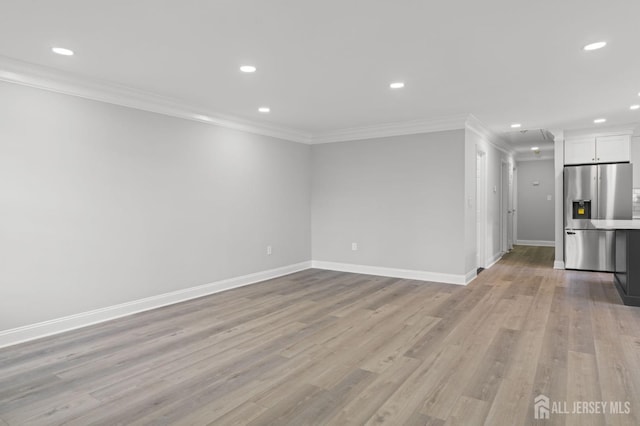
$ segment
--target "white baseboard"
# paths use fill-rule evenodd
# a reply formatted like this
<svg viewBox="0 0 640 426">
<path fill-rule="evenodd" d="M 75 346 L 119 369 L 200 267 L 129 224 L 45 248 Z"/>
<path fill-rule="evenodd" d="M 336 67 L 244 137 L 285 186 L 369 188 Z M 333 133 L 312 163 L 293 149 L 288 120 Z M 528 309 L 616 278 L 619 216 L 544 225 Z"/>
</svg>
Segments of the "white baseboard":
<svg viewBox="0 0 640 426">
<path fill-rule="evenodd" d="M 452 284 L 465 285 L 475 277 L 476 270 L 463 275 L 440 273 L 416 270 L 411 270 L 381 267 L 363 265 L 339 263 L 334 262 L 318 261 L 311 261 L 313 268 L 323 269 L 337 271 L 390 277 L 397 278 L 438 282 Z M 471 273 L 475 274 L 470 277 Z"/>
<path fill-rule="evenodd" d="M 498 253 L 497 253 L 488 260 L 487 265 L 485 269 L 488 269 L 495 265 L 502 257 L 504 253 L 500 252 Z"/>
<path fill-rule="evenodd" d="M 556 261 L 558 260 L 554 261 L 554 269 L 565 269 L 565 265 L 564 261 Z"/>
<path fill-rule="evenodd" d="M 464 285 L 466 285 L 473 281 L 477 276 L 477 268 L 475 268 L 466 274 L 465 273 L 465 278 Z"/>
<path fill-rule="evenodd" d="M 208 295 L 230 289 L 248 285 L 311 268 L 311 262 L 307 261 L 274 269 L 219 281 L 146 298 L 68 316 L 4 331 L 0 331 L 0 348 L 56 334 L 149 310 Z"/>
<path fill-rule="evenodd" d="M 517 240 L 516 243 L 517 245 L 536 246 L 551 247 L 555 247 L 555 241 L 537 240 Z"/>
<path fill-rule="evenodd" d="M 466 285 L 476 278 L 477 272 L 475 268 L 464 275 L 442 273 L 371 266 L 319 261 L 307 261 L 274 269 L 228 279 L 120 304 L 12 329 L 0 331 L 0 348 L 61 333 L 161 307 L 189 300 L 227 290 L 252 284 L 312 268 L 416 280 L 428 281 L 462 285 Z M 489 267 L 496 263 L 502 255 L 498 255 Z"/>
</svg>

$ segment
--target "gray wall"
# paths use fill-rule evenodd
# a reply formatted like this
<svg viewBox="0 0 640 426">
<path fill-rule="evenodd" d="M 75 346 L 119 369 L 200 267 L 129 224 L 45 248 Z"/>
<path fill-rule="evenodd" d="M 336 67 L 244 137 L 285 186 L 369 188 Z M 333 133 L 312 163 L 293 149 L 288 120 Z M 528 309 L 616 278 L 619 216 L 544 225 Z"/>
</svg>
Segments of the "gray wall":
<svg viewBox="0 0 640 426">
<path fill-rule="evenodd" d="M 310 260 L 310 146 L 219 128 L 209 125 L 0 82 L 0 330 L 8 329 L 220 280 Z M 266 245 L 273 245 L 273 255 L 266 256 Z"/>
<path fill-rule="evenodd" d="M 554 220 L 555 199 L 554 160 L 537 160 L 535 161 L 525 161 L 517 163 L 518 209 L 517 207 L 518 222 L 517 237 L 518 241 L 546 241 L 551 242 L 555 241 Z M 540 182 L 538 186 L 533 185 L 534 181 Z M 547 195 L 551 195 L 551 200 L 547 200 Z"/>
<path fill-rule="evenodd" d="M 464 130 L 452 131 L 317 145 L 312 146 L 312 256 L 314 260 L 453 274 L 464 274 L 464 175 Z M 353 241 L 359 244 L 357 252 L 350 250 Z"/>
</svg>

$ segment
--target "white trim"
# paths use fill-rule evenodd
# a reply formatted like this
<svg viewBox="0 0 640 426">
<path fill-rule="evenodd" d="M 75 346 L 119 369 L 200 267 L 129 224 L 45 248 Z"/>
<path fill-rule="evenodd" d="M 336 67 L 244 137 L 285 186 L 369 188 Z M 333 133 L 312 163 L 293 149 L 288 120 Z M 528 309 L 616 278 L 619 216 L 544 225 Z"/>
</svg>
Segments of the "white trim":
<svg viewBox="0 0 640 426">
<path fill-rule="evenodd" d="M 554 184 L 555 192 L 554 221 L 555 256 L 556 262 L 553 267 L 559 269 L 564 269 L 564 228 L 563 224 L 564 212 L 564 181 L 563 177 L 564 171 L 564 130 L 554 130 L 554 152 L 555 156 L 554 163 Z"/>
<path fill-rule="evenodd" d="M 508 176 L 511 166 L 510 162 L 503 158 L 501 161 L 500 178 L 499 212 L 500 234 L 500 243 L 499 243 L 501 251 L 506 252 L 510 249 L 508 243 L 508 208 L 509 210 L 508 201 Z M 507 180 L 507 184 L 505 186 L 505 179 Z"/>
<path fill-rule="evenodd" d="M 533 246 L 554 247 L 555 247 L 555 241 L 537 240 L 517 240 L 516 243 L 518 245 Z"/>
<path fill-rule="evenodd" d="M 47 67 L 16 60 L 0 55 L 0 80 L 65 94 L 166 115 L 210 124 L 241 131 L 273 137 L 306 144 L 310 143 L 311 135 L 304 131 L 261 123 L 217 113 L 204 108 L 186 104 L 179 101 L 111 82 L 88 78 Z"/>
<path fill-rule="evenodd" d="M 247 132 L 307 144 L 316 144 L 434 132 L 462 129 L 466 128 L 484 137 L 489 144 L 508 155 L 513 153 L 511 146 L 498 135 L 490 130 L 472 114 L 461 114 L 343 129 L 313 134 L 307 131 L 249 120 L 209 110 L 205 107 L 186 103 L 177 99 L 173 99 L 112 82 L 83 76 L 70 72 L 18 60 L 0 55 L 0 81 L 8 82 L 137 109 Z"/>
<path fill-rule="evenodd" d="M 508 248 L 509 250 L 513 249 L 514 241 L 518 241 L 518 171 L 517 164 L 514 159 L 510 166 L 512 171 L 511 174 L 512 178 L 511 180 L 509 194 L 511 201 L 512 218 L 511 235 L 512 233 L 511 244 Z"/>
<path fill-rule="evenodd" d="M 511 213 L 511 226 L 509 226 L 509 215 L 507 215 L 507 250 L 512 250 L 516 241 L 518 240 L 517 223 L 517 209 L 518 205 L 517 203 L 518 199 L 517 184 L 517 169 L 515 161 L 509 163 L 508 184 L 507 202 L 510 207 Z"/>
<path fill-rule="evenodd" d="M 371 275 L 382 276 L 406 279 L 428 281 L 452 284 L 464 285 L 470 281 L 469 276 L 471 272 L 465 275 L 452 274 L 415 270 L 411 270 L 362 265 L 322 261 L 314 261 L 312 263 L 312 268 Z M 473 272 L 475 275 L 475 268 Z"/>
<path fill-rule="evenodd" d="M 477 273 L 477 268 L 474 268 L 474 269 L 465 274 L 464 281 L 464 285 L 468 285 L 471 282 L 478 276 Z"/>
<path fill-rule="evenodd" d="M 312 135 L 311 140 L 311 144 L 319 144 L 368 139 L 386 137 L 425 133 L 463 129 L 467 114 L 456 115 L 426 119 L 388 123 L 377 125 L 353 128 L 349 128 L 326 132 L 322 132 Z"/>
<path fill-rule="evenodd" d="M 7 330 L 0 332 L 0 347 L 4 347 L 60 333 L 80 328 L 129 315 L 208 295 L 230 289 L 248 285 L 311 268 L 311 261 L 300 263 L 232 278 L 137 300 L 73 315 Z"/>
<path fill-rule="evenodd" d="M 575 129 L 571 130 L 565 130 L 563 136 L 565 140 L 585 136 L 600 137 L 607 136 L 626 135 L 630 136 L 634 134 L 636 130 L 640 128 L 637 123 L 630 123 L 628 124 L 604 127 L 599 127 L 598 129 L 592 128 Z"/>
<path fill-rule="evenodd" d="M 554 160 L 554 156 L 553 154 L 549 155 L 542 155 L 535 157 L 518 157 L 516 153 L 516 155 L 514 158 L 516 162 L 526 162 L 533 161 Z"/>
<path fill-rule="evenodd" d="M 465 128 L 475 133 L 484 141 L 493 147 L 506 154 L 512 156 L 514 155 L 514 151 L 511 145 L 500 136 L 490 130 L 485 124 L 472 114 L 469 114 L 466 119 L 464 124 Z"/>
<path fill-rule="evenodd" d="M 488 241 L 487 234 L 487 204 L 487 154 L 482 149 L 480 145 L 476 143 L 476 165 L 480 164 L 480 170 L 476 169 L 476 223 L 477 224 L 476 235 L 477 239 L 476 244 L 476 251 L 477 267 L 481 267 L 485 268 L 487 263 L 487 245 Z"/>
<path fill-rule="evenodd" d="M 504 253 L 500 252 L 498 252 L 489 259 L 488 264 L 488 266 L 484 269 L 488 269 L 495 265 L 502 257 Z"/>
</svg>

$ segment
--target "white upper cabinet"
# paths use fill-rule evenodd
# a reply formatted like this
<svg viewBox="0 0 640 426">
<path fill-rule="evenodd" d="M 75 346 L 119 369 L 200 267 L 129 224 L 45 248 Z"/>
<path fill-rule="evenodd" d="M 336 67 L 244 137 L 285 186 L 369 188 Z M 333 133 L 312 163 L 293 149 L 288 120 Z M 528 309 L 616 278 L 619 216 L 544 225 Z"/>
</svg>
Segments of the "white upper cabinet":
<svg viewBox="0 0 640 426">
<path fill-rule="evenodd" d="M 596 138 L 596 161 L 601 163 L 620 162 L 630 162 L 630 136 L 626 135 L 616 135 L 614 136 L 603 136 Z"/>
<path fill-rule="evenodd" d="M 599 163 L 626 162 L 630 161 L 630 135 L 608 135 L 606 136 L 585 136 L 565 139 L 565 164 L 580 164 Z"/>
<path fill-rule="evenodd" d="M 596 137 L 581 137 L 579 138 L 565 139 L 565 164 L 575 164 L 596 163 L 596 158 L 595 154 L 596 150 Z"/>
</svg>

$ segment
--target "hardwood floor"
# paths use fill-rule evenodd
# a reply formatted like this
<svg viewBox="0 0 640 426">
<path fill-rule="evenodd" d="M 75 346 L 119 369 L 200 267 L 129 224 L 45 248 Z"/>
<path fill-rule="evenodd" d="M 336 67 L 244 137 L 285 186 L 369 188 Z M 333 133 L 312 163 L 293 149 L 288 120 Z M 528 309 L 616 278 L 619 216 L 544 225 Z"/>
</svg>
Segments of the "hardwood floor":
<svg viewBox="0 0 640 426">
<path fill-rule="evenodd" d="M 630 401 L 630 414 L 553 414 L 543 424 L 587 425 L 591 424 L 640 425 L 640 308 L 623 306 L 608 274 L 553 270 L 553 249 L 520 246 L 466 287 L 318 270 L 311 270 L 0 350 L 0 424 L 204 424 L 295 425 L 314 424 L 471 425 L 534 424 L 533 398 L 542 393 L 554 401 L 567 401 L 567 411 L 575 401 Z"/>
</svg>

